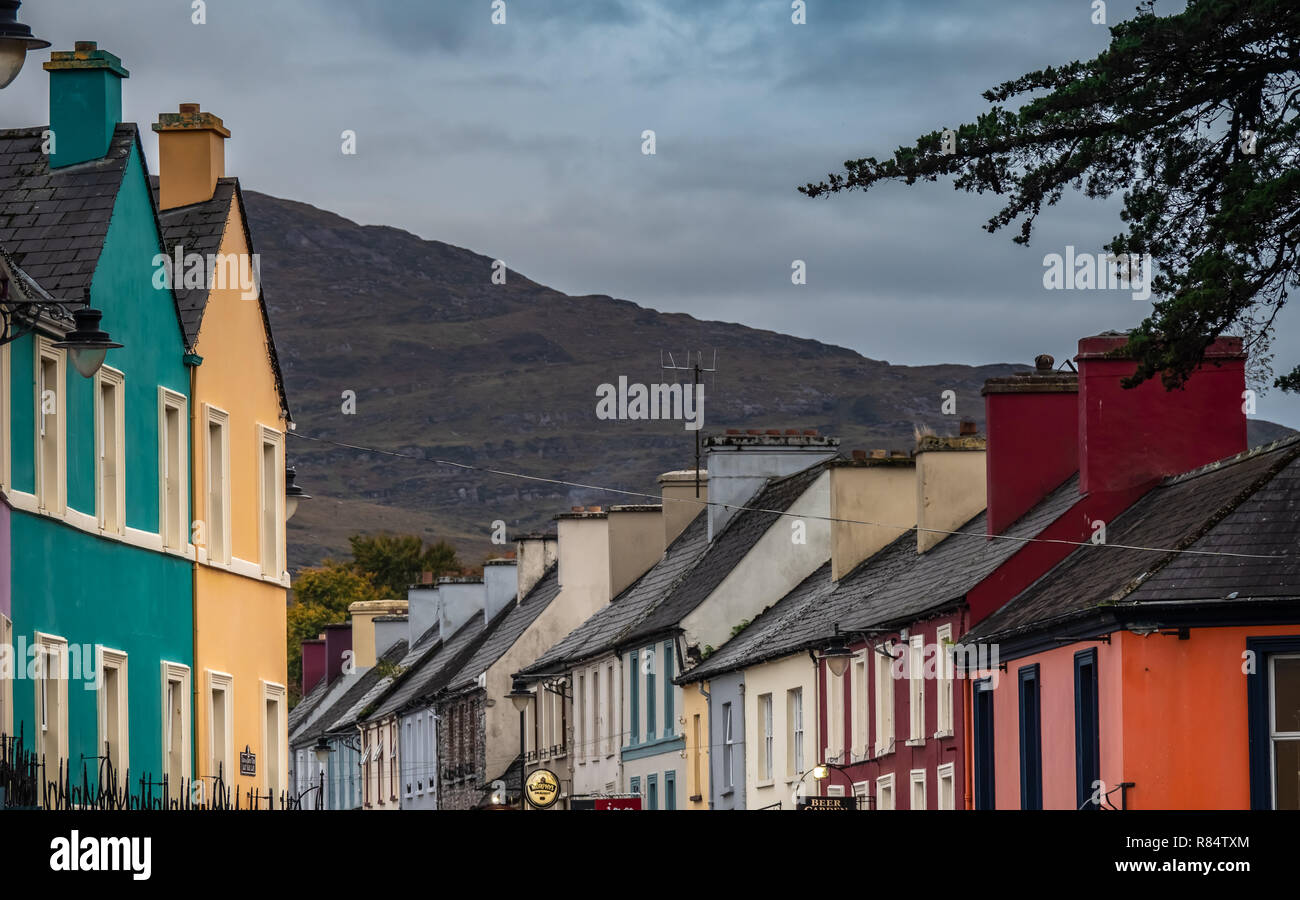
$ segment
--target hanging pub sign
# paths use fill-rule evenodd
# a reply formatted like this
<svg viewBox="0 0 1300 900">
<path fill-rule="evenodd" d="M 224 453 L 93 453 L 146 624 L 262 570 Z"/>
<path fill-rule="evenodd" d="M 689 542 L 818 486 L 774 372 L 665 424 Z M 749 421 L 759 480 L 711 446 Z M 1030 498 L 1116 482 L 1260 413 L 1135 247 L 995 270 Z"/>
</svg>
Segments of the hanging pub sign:
<svg viewBox="0 0 1300 900">
<path fill-rule="evenodd" d="M 250 746 L 246 745 L 245 750 L 240 753 L 240 773 L 241 777 L 250 777 L 256 775 L 256 757 L 255 753 L 250 752 Z"/>
<path fill-rule="evenodd" d="M 852 811 L 857 809 L 857 798 L 846 796 L 806 796 L 799 801 L 796 808 L 800 810 L 831 811 L 838 811 L 847 810 Z"/>
<path fill-rule="evenodd" d="M 551 807 L 559 798 L 560 790 L 558 778 L 555 773 L 547 769 L 538 769 L 527 776 L 524 786 L 524 792 L 528 802 L 533 808 L 544 809 Z"/>
</svg>

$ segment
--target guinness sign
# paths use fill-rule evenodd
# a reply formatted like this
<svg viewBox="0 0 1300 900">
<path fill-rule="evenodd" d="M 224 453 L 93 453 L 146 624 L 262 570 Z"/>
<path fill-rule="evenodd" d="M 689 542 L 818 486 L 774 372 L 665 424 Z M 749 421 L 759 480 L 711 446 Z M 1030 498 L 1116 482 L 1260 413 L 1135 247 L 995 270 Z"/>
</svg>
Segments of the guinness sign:
<svg viewBox="0 0 1300 900">
<path fill-rule="evenodd" d="M 553 805 L 559 799 L 560 791 L 559 780 L 555 773 L 547 769 L 538 769 L 527 776 L 524 786 L 524 793 L 529 805 L 537 809 L 546 809 Z"/>
</svg>

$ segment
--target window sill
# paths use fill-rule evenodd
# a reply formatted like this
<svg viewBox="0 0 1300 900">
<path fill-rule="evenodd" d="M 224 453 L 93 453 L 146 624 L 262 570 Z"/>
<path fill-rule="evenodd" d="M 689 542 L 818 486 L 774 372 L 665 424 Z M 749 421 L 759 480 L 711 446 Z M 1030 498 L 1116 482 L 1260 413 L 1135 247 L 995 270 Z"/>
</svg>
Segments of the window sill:
<svg viewBox="0 0 1300 900">
<path fill-rule="evenodd" d="M 917 738 L 915 739 L 910 739 L 905 742 L 905 745 L 909 747 L 917 747 L 924 746 L 926 742 L 924 738 Z"/>
<path fill-rule="evenodd" d="M 775 783 L 773 780 L 765 780 L 761 781 L 757 781 L 755 784 L 755 788 L 764 788 L 773 787 Z"/>
<path fill-rule="evenodd" d="M 933 739 L 937 740 L 948 739 L 954 737 L 954 731 L 950 730 L 946 730 L 944 731 L 937 732 L 933 735 Z"/>
<path fill-rule="evenodd" d="M 727 789 L 721 792 L 720 797 L 730 797 L 734 796 L 735 792 L 734 786 Z"/>
</svg>

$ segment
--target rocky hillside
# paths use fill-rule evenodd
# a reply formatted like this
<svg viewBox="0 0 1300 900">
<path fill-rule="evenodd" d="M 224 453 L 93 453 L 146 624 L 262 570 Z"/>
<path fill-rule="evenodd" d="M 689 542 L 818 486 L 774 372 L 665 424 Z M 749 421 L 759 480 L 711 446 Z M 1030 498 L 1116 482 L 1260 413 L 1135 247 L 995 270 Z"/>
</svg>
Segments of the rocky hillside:
<svg viewBox="0 0 1300 900">
<path fill-rule="evenodd" d="M 302 485 L 315 497 L 292 521 L 289 534 L 291 568 L 346 553 L 349 533 L 387 529 L 453 541 L 468 564 L 490 555 L 492 526 L 499 519 L 513 532 L 546 528 L 551 515 L 572 505 L 638 502 L 632 498 L 472 472 L 427 461 L 436 458 L 569 481 L 654 492 L 658 473 L 691 465 L 695 437 L 676 421 L 604 421 L 596 417 L 597 387 L 626 375 L 630 384 L 672 380 L 660 370 L 660 351 L 717 353 L 719 373 L 706 377 L 705 434 L 729 428 L 814 428 L 841 438 L 843 448 L 910 447 L 915 426 L 954 431 L 955 419 L 941 413 L 941 393 L 956 391 L 958 413 L 982 420 L 981 386 L 986 378 L 1011 372 L 1013 365 L 899 367 L 843 348 L 732 324 L 661 313 L 609 296 L 566 296 L 510 270 L 504 285 L 492 283 L 492 258 L 389 227 L 363 226 L 305 204 L 247 191 L 245 195 L 298 434 L 417 456 L 417 460 L 373 454 L 291 437 L 287 448 Z"/>
</svg>

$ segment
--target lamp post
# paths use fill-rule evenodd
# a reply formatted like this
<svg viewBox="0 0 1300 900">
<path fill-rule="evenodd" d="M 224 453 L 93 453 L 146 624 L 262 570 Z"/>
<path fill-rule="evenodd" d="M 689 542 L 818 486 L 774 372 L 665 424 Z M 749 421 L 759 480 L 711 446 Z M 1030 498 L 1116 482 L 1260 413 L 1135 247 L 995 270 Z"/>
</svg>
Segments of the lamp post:
<svg viewBox="0 0 1300 900">
<path fill-rule="evenodd" d="M 90 288 L 86 287 L 82 301 L 54 299 L 46 295 L 33 298 L 11 295 L 11 282 L 8 277 L 0 276 L 0 318 L 3 330 L 0 334 L 0 345 L 7 344 L 36 330 L 42 316 L 58 315 L 62 318 L 72 317 L 74 325 L 54 347 L 67 350 L 72 364 L 83 377 L 90 378 L 101 368 L 108 350 L 123 347 L 121 343 L 114 342 L 108 333 L 100 328 L 102 312 L 91 307 Z M 0 0 L 0 9 L 5 1 Z"/>
<path fill-rule="evenodd" d="M 292 519 L 298 508 L 300 501 L 313 499 L 301 487 L 295 484 L 296 468 L 292 466 L 287 466 L 285 472 L 286 521 Z"/>
<path fill-rule="evenodd" d="M 22 0 L 0 0 L 0 89 L 6 87 L 15 79 L 22 69 L 28 52 L 45 48 L 50 46 L 50 42 L 35 38 L 28 26 L 21 24 L 17 21 L 17 12 Z"/>
<path fill-rule="evenodd" d="M 521 812 L 526 809 L 525 790 L 525 761 L 526 747 L 525 740 L 526 718 L 526 711 L 533 698 L 532 692 L 528 690 L 526 681 L 517 677 L 512 680 L 512 689 L 508 696 L 520 716 L 520 792 L 519 799 Z"/>
</svg>

